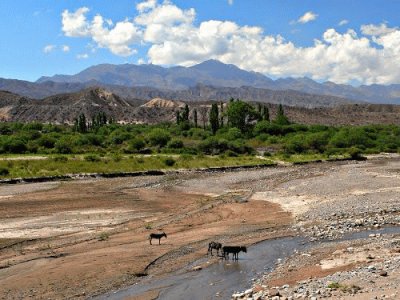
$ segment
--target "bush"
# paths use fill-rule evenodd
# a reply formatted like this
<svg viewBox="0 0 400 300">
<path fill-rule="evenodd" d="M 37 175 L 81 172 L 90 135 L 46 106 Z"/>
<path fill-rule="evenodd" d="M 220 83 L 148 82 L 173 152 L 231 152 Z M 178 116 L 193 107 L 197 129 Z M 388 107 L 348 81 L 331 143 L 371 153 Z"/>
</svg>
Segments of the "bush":
<svg viewBox="0 0 400 300">
<path fill-rule="evenodd" d="M 3 145 L 5 152 L 17 154 L 21 154 L 26 152 L 27 150 L 27 146 L 25 142 L 21 140 L 11 138 Z"/>
<path fill-rule="evenodd" d="M 53 160 L 57 162 L 64 162 L 68 161 L 68 158 L 65 156 L 57 156 L 53 157 Z"/>
<path fill-rule="evenodd" d="M 84 158 L 85 161 L 93 162 L 97 162 L 101 161 L 101 159 L 98 155 L 94 155 L 90 154 L 92 155 L 86 155 Z"/>
<path fill-rule="evenodd" d="M 172 158 L 169 157 L 164 159 L 164 164 L 167 166 L 172 166 L 177 162 Z"/>
<path fill-rule="evenodd" d="M 243 138 L 242 132 L 238 128 L 234 127 L 233 128 L 229 128 L 229 130 L 223 133 L 219 133 L 218 131 L 218 136 L 225 139 L 229 141 L 232 141 Z"/>
<path fill-rule="evenodd" d="M 57 140 L 51 136 L 45 135 L 40 138 L 39 138 L 37 142 L 39 146 L 46 148 L 53 148 Z"/>
<path fill-rule="evenodd" d="M 167 147 L 168 145 L 168 148 L 176 149 L 180 149 L 184 147 L 184 145 L 182 141 L 178 139 L 172 139 L 172 140 L 168 142 Z"/>
<path fill-rule="evenodd" d="M 34 130 L 41 131 L 43 129 L 43 125 L 42 123 L 34 122 L 33 123 L 29 123 L 24 125 L 23 128 L 23 130 Z"/>
<path fill-rule="evenodd" d="M 226 140 L 215 138 L 217 137 L 210 137 L 205 140 L 198 145 L 199 150 L 204 153 L 206 154 L 217 155 L 222 153 L 228 150 L 228 144 Z"/>
<path fill-rule="evenodd" d="M 351 159 L 356 160 L 365 160 L 366 158 L 362 156 L 362 154 L 361 150 L 355 147 L 353 147 L 349 149 L 349 154 Z"/>
<path fill-rule="evenodd" d="M 154 146 L 158 146 L 163 147 L 168 143 L 171 138 L 169 132 L 164 129 L 159 128 L 155 128 L 150 132 L 148 136 L 150 143 Z"/>
<path fill-rule="evenodd" d="M 8 168 L 2 167 L 0 167 L 0 176 L 6 176 L 10 173 L 9 172 Z"/>
<path fill-rule="evenodd" d="M 109 233 L 107 232 L 103 232 L 99 235 L 98 240 L 100 241 L 104 241 L 109 239 Z"/>
<path fill-rule="evenodd" d="M 79 145 L 85 145 L 100 146 L 102 145 L 103 139 L 100 135 L 92 134 L 84 134 L 80 135 L 76 142 Z"/>
<path fill-rule="evenodd" d="M 129 149 L 135 152 L 142 150 L 146 145 L 146 144 L 143 138 L 139 137 L 137 137 L 130 141 L 129 145 Z"/>
<path fill-rule="evenodd" d="M 205 129 L 197 128 L 191 128 L 188 132 L 188 136 L 190 136 L 195 139 L 199 139 L 203 140 L 209 137 L 210 135 L 210 133 L 209 132 L 204 130 Z"/>
<path fill-rule="evenodd" d="M 64 154 L 70 154 L 72 153 L 72 149 L 70 141 L 67 139 L 62 139 L 58 141 L 57 141 L 54 146 L 57 153 Z"/>
<path fill-rule="evenodd" d="M 118 130 L 113 131 L 110 136 L 110 141 L 112 144 L 119 145 L 128 140 L 132 137 L 130 133 L 122 129 L 118 129 Z"/>
</svg>

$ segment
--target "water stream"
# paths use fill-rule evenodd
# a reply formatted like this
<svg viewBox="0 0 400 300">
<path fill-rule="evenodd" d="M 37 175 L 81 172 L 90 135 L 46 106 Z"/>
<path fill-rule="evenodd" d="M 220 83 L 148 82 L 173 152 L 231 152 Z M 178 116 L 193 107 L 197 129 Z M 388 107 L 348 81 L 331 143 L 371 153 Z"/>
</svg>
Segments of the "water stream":
<svg viewBox="0 0 400 300">
<path fill-rule="evenodd" d="M 169 275 L 164 278 L 156 279 L 149 277 L 144 279 L 137 284 L 122 290 L 97 297 L 96 299 L 124 299 L 128 297 L 137 296 L 149 291 L 156 290 L 160 290 L 159 299 L 169 299 L 173 300 L 180 299 L 229 299 L 234 292 L 244 290 L 251 287 L 252 279 L 258 278 L 264 273 L 272 270 L 278 259 L 285 259 L 291 255 L 296 251 L 302 251 L 316 244 L 316 242 L 312 243 L 301 237 L 287 237 L 277 239 L 264 241 L 249 247 L 247 253 L 240 253 L 239 260 L 235 262 L 222 260 L 200 271 L 190 271 L 193 266 L 203 264 L 207 261 L 207 258 L 203 258 L 194 262 L 182 270 Z M 351 233 L 340 239 L 332 242 L 353 240 L 362 238 L 366 238 L 373 233 L 387 234 L 400 233 L 400 227 L 388 227 L 381 229 Z M 323 241 L 323 243 L 329 243 L 333 241 Z"/>
</svg>

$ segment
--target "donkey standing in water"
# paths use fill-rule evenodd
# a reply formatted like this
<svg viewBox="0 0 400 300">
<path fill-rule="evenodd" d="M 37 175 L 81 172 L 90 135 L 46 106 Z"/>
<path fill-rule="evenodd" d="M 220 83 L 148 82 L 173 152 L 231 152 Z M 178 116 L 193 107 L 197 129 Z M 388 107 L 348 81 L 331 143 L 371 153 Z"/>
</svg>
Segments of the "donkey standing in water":
<svg viewBox="0 0 400 300">
<path fill-rule="evenodd" d="M 211 256 L 213 256 L 212 251 L 214 249 L 218 250 L 217 251 L 217 256 L 219 256 L 219 251 L 222 247 L 222 244 L 217 242 L 212 241 L 211 243 L 210 241 L 208 248 L 208 252 L 207 254 L 211 253 Z"/>
<path fill-rule="evenodd" d="M 225 246 L 222 248 L 223 256 L 225 259 L 229 259 L 229 253 L 232 253 L 233 255 L 233 260 L 238 260 L 238 256 L 239 252 L 242 252 L 247 253 L 247 248 L 243 246 Z"/>
<path fill-rule="evenodd" d="M 159 240 L 159 244 L 160 246 L 160 241 L 162 237 L 168 238 L 167 237 L 167 236 L 165 232 L 161 232 L 163 233 L 151 233 L 149 236 L 150 245 L 152 245 L 152 239 L 155 238 L 153 239 L 157 239 Z"/>
</svg>

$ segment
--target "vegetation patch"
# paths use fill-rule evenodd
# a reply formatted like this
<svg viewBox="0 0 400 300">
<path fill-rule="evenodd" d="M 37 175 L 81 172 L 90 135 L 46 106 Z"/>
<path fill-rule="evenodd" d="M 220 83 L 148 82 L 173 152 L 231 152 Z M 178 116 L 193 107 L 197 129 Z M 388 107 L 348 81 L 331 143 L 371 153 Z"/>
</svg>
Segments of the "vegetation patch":
<svg viewBox="0 0 400 300">
<path fill-rule="evenodd" d="M 75 173 L 100 173 L 129 172 L 160 169 L 183 168 L 202 168 L 224 166 L 271 164 L 275 161 L 285 161 L 295 163 L 326 160 L 347 159 L 363 160 L 365 154 L 385 152 L 398 152 L 400 145 L 400 127 L 395 125 L 339 126 L 293 124 L 285 114 L 284 107 L 280 106 L 276 115 L 271 120 L 267 105 L 253 105 L 244 101 L 231 99 L 228 103 L 214 103 L 208 113 L 202 112 L 201 125 L 197 119 L 197 111 L 190 111 L 187 105 L 176 113 L 176 123 L 162 123 L 154 125 L 136 124 L 116 125 L 112 119 L 102 113 L 92 116 L 79 115 L 73 126 L 32 123 L 0 123 L 0 154 L 3 158 L 0 162 L 0 178 L 51 176 Z"/>
</svg>

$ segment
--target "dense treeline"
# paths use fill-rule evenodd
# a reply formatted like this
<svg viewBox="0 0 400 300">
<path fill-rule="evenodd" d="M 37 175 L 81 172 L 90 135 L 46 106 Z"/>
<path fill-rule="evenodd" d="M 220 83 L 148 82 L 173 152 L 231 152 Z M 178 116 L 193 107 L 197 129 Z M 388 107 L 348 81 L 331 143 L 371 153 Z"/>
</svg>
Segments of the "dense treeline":
<svg viewBox="0 0 400 300">
<path fill-rule="evenodd" d="M 388 152 L 398 152 L 400 145 L 400 127 L 393 125 L 374 125 L 355 127 L 350 126 L 332 127 L 317 125 L 309 125 L 291 124 L 285 114 L 282 105 L 278 110 L 278 114 L 272 119 L 266 106 L 260 105 L 255 107 L 246 102 L 232 99 L 228 104 L 215 103 L 207 113 L 207 123 L 202 112 L 199 120 L 197 109 L 190 111 L 188 106 L 177 112 L 175 124 L 167 123 L 155 125 L 118 125 L 103 113 L 93 116 L 78 115 L 74 126 L 65 126 L 35 123 L 24 124 L 20 123 L 0 123 L 0 154 L 98 154 L 113 153 L 118 154 L 133 153 L 149 154 L 153 153 L 226 155 L 233 156 L 244 154 L 253 155 L 260 149 L 267 155 L 280 154 L 288 156 L 295 154 L 316 154 L 331 155 Z"/>
</svg>

